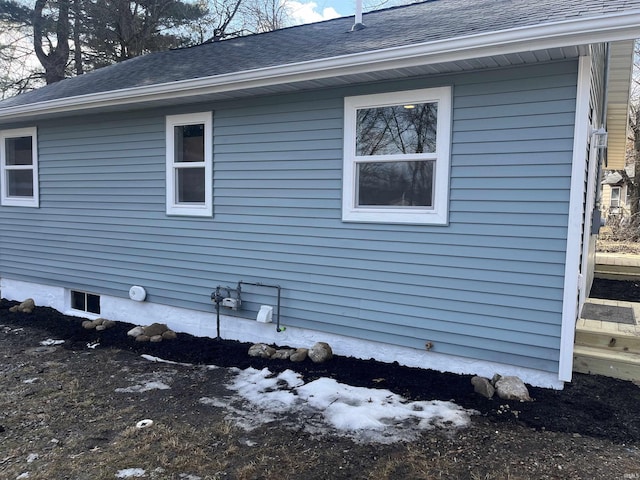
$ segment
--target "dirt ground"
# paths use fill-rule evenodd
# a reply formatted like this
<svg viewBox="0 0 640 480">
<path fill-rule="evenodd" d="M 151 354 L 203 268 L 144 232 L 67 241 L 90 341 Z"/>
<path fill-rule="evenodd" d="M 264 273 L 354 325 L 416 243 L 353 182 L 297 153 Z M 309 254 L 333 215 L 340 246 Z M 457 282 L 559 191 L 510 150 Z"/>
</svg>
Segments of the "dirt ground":
<svg viewBox="0 0 640 480">
<path fill-rule="evenodd" d="M 15 302 L 0 301 L 0 479 L 80 479 L 146 478 L 186 480 L 211 479 L 348 479 L 640 479 L 640 388 L 632 383 L 594 376 L 578 375 L 563 391 L 529 388 L 534 401 L 525 403 L 486 399 L 474 393 L 469 377 L 342 357 L 320 365 L 248 358 L 248 344 L 180 335 L 176 340 L 157 344 L 137 343 L 125 334 L 133 325 L 121 323 L 103 332 L 81 329 L 81 319 L 64 316 L 50 308 L 37 308 L 31 315 L 7 311 Z M 384 444 L 353 440 L 328 430 L 309 435 L 302 427 L 310 418 L 278 419 L 246 431 L 229 413 L 242 407 L 237 404 L 204 405 L 201 398 L 229 398 L 226 386 L 234 366 L 243 369 L 250 366 L 260 369 L 266 366 L 274 373 L 293 368 L 308 380 L 326 376 L 351 385 L 388 389 L 411 400 L 451 400 L 463 407 L 477 410 L 469 427 L 458 430 L 435 429 L 423 432 L 417 440 Z M 171 386 L 165 389 L 126 389 L 142 379 Z M 142 358 L 142 353 L 192 365 L 157 363 Z M 64 340 L 63 345 L 44 347 L 39 343 L 46 339 Z M 137 421 L 152 418 L 153 426 L 137 429 Z M 615 295 L 618 284 L 601 293 Z"/>
<path fill-rule="evenodd" d="M 597 251 L 601 252 L 610 253 L 616 253 L 631 254 L 636 255 L 640 254 L 640 244 L 635 242 L 618 241 L 614 241 L 604 240 L 598 239 L 597 244 Z"/>
</svg>

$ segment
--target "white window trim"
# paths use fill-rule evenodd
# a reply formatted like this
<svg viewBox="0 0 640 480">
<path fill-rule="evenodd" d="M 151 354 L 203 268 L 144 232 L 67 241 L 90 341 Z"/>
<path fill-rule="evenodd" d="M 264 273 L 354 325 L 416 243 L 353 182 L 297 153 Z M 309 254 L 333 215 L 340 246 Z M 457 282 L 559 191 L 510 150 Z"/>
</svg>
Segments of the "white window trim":
<svg viewBox="0 0 640 480">
<path fill-rule="evenodd" d="M 342 220 L 346 222 L 395 223 L 448 225 L 450 158 L 452 105 L 452 89 L 449 85 L 443 87 L 349 97 L 344 98 L 344 146 Z M 360 157 L 356 157 L 356 109 L 379 107 L 413 103 L 438 103 L 436 138 L 436 153 L 428 156 L 435 159 L 434 170 L 435 174 L 433 200 L 433 207 L 404 209 L 365 207 L 358 207 L 356 196 L 356 166 Z M 380 157 L 366 157 L 370 161 L 380 161 Z M 415 155 L 406 155 L 406 160 L 414 160 Z M 427 157 L 421 154 L 420 159 Z"/>
<path fill-rule="evenodd" d="M 211 112 L 166 116 L 166 211 L 167 215 L 196 216 L 206 216 L 211 217 L 213 213 L 212 184 L 212 167 L 213 157 L 212 146 L 213 136 Z M 205 172 L 205 202 L 201 204 L 181 204 L 176 202 L 174 148 L 174 127 L 195 124 L 204 124 L 204 162 L 194 162 L 190 167 L 204 166 Z"/>
<path fill-rule="evenodd" d="M 24 128 L 7 130 L 0 131 L 0 189 L 1 193 L 0 204 L 3 206 L 18 206 L 39 208 L 38 157 L 37 127 L 29 127 Z M 6 139 L 21 137 L 27 136 L 32 136 L 32 165 L 28 166 L 6 166 Z M 33 194 L 31 197 L 13 197 L 8 195 L 7 175 L 6 174 L 7 170 L 19 170 L 17 169 L 32 170 Z"/>
</svg>

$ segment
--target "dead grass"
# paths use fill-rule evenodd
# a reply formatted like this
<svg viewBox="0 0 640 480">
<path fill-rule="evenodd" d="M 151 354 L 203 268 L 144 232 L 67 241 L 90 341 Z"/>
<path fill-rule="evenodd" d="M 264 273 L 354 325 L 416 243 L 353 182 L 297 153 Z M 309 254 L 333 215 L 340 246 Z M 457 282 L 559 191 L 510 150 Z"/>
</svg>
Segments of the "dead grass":
<svg viewBox="0 0 640 480">
<path fill-rule="evenodd" d="M 561 479 L 611 479 L 640 473 L 640 453 L 636 446 L 618 445 L 602 439 L 576 438 L 569 434 L 542 432 L 512 424 L 498 424 L 478 416 L 469 429 L 451 433 L 436 430 L 425 433 L 418 441 L 385 445 L 359 443 L 327 433 L 315 437 L 273 422 L 249 431 L 237 427 L 227 416 L 227 409 L 199 404 L 201 397 L 224 397 L 225 369 L 208 370 L 151 363 L 115 350 L 97 350 L 90 353 L 59 350 L 44 357 L 33 357 L 24 352 L 31 341 L 25 336 L 0 339 L 0 425 L 5 429 L 0 434 L 0 478 L 11 480 L 27 472 L 30 480 L 113 480 L 121 469 L 139 468 L 145 470 L 144 478 L 166 480 L 347 479 L 395 480 L 404 479 L 522 480 L 536 478 Z M 163 378 L 172 385 L 170 390 L 153 390 L 140 393 L 117 393 L 116 389 L 132 385 L 139 378 Z M 146 418 L 153 419 L 153 426 L 137 429 L 135 423 Z"/>
<path fill-rule="evenodd" d="M 617 241 L 613 241 L 602 239 L 597 239 L 596 249 L 598 252 L 611 253 L 631 254 L 636 255 L 640 255 L 640 243 L 633 242 Z"/>
<path fill-rule="evenodd" d="M 612 224 L 601 228 L 596 244 L 596 251 L 610 253 L 635 254 L 640 254 L 640 242 L 635 241 L 638 236 L 638 228 L 637 224 L 629 225 L 620 225 L 614 222 Z"/>
</svg>

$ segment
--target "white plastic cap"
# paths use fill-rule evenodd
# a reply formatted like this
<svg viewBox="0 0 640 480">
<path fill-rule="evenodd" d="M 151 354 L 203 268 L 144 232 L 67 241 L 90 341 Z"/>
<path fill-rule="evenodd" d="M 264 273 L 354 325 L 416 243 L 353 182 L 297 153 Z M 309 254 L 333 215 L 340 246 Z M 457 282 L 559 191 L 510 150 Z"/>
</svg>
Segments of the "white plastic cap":
<svg viewBox="0 0 640 480">
<path fill-rule="evenodd" d="M 129 296 L 132 300 L 141 302 L 145 300 L 146 296 L 146 291 L 143 287 L 139 286 L 132 286 L 129 291 Z"/>
</svg>

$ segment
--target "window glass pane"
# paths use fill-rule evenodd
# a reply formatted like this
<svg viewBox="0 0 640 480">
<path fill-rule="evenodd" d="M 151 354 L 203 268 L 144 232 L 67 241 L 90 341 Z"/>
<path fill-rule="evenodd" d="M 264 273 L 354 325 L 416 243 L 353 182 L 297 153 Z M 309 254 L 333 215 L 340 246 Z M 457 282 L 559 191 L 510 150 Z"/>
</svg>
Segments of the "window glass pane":
<svg viewBox="0 0 640 480">
<path fill-rule="evenodd" d="M 410 162 L 375 162 L 359 163 L 357 172 L 358 206 L 410 206 L 431 207 L 433 203 L 433 185 L 434 161 L 412 161 Z"/>
<path fill-rule="evenodd" d="M 618 207 L 620 202 L 620 187 L 613 187 L 611 190 L 611 194 L 610 205 L 613 207 Z"/>
<path fill-rule="evenodd" d="M 177 184 L 177 203 L 205 203 L 205 168 L 180 168 L 176 170 Z"/>
<path fill-rule="evenodd" d="M 356 139 L 356 152 L 357 156 L 435 153 L 436 147 L 437 103 L 418 103 L 393 106 L 362 109 L 357 110 Z"/>
<path fill-rule="evenodd" d="M 76 310 L 86 311 L 86 305 L 85 301 L 86 297 L 84 292 L 72 291 L 71 294 L 71 307 Z"/>
<path fill-rule="evenodd" d="M 196 124 L 194 125 L 174 126 L 175 158 L 175 163 L 190 162 L 204 162 L 204 124 Z"/>
<path fill-rule="evenodd" d="M 8 197 L 33 197 L 33 172 L 30 168 L 29 170 L 8 170 L 6 173 L 7 175 Z"/>
<path fill-rule="evenodd" d="M 90 313 L 99 314 L 100 314 L 100 297 L 97 295 L 91 294 L 87 294 L 86 297 L 87 302 L 86 311 Z"/>
<path fill-rule="evenodd" d="M 32 165 L 33 161 L 32 152 L 32 136 L 24 136 L 26 137 L 7 138 L 5 139 L 6 161 L 6 165 Z"/>
</svg>

